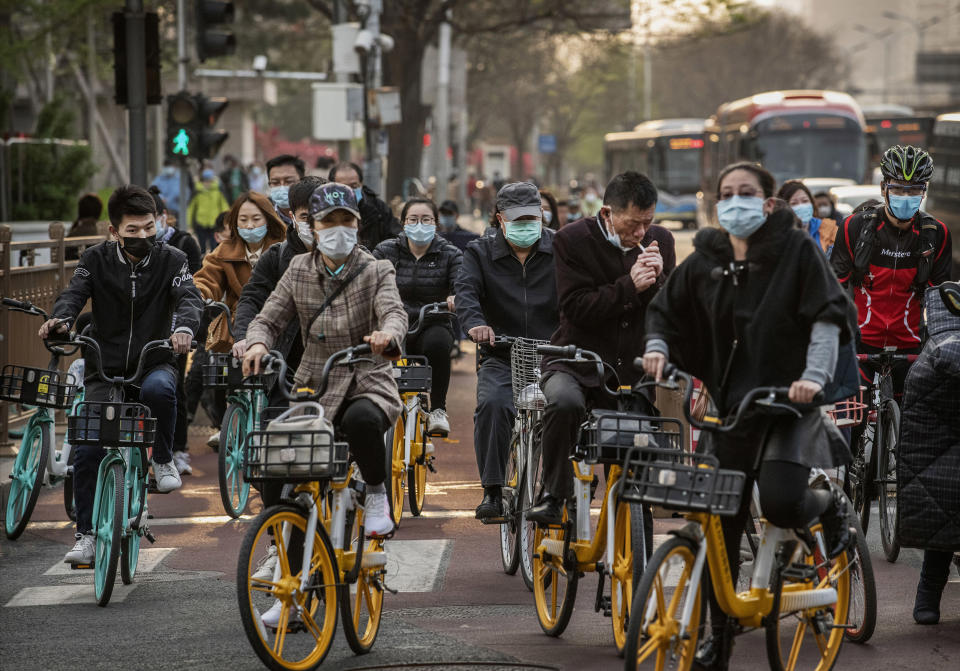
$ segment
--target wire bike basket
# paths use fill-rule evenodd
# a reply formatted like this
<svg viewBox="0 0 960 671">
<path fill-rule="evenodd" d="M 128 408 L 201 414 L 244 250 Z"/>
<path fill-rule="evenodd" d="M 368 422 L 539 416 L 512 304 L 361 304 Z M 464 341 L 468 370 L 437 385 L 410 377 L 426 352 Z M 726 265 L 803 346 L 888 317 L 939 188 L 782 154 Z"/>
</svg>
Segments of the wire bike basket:
<svg viewBox="0 0 960 671">
<path fill-rule="evenodd" d="M 139 403 L 113 402 L 84 402 L 77 405 L 76 410 L 68 418 L 67 439 L 73 445 L 148 448 L 154 445 L 156 433 L 157 419 L 151 416 L 149 408 Z"/>
<path fill-rule="evenodd" d="M 5 365 L 0 374 L 0 400 L 14 403 L 62 409 L 70 408 L 78 388 L 74 376 L 60 371 L 11 365 Z"/>
<path fill-rule="evenodd" d="M 392 373 L 400 393 L 427 392 L 431 390 L 432 384 L 432 369 L 425 356 L 404 356 L 401 360 L 393 363 Z"/>
<path fill-rule="evenodd" d="M 629 451 L 636 447 L 652 447 L 679 452 L 682 450 L 682 426 L 678 420 L 644 415 L 636 412 L 620 411 L 594 410 L 581 426 L 578 444 L 578 455 L 587 463 L 623 464 Z"/>
<path fill-rule="evenodd" d="M 244 378 L 242 371 L 242 361 L 236 358 L 230 353 L 216 353 L 208 352 L 202 366 L 202 377 L 204 387 L 223 389 L 245 388 L 249 389 L 266 388 L 268 383 L 272 385 L 272 375 L 255 375 Z"/>
<path fill-rule="evenodd" d="M 855 426 L 861 424 L 863 420 L 864 412 L 868 406 L 864 401 L 864 396 L 867 388 L 861 386 L 857 394 L 850 398 L 836 403 L 832 409 L 826 411 L 826 413 L 836 425 L 841 428 Z"/>
<path fill-rule="evenodd" d="M 280 416 L 270 420 L 262 430 L 252 431 L 247 435 L 244 457 L 244 480 L 255 483 L 272 482 L 310 482 L 319 480 L 340 479 L 346 477 L 349 461 L 349 447 L 347 443 L 335 441 L 332 426 L 318 414 L 309 412 L 310 408 L 295 408 L 285 408 Z"/>
<path fill-rule="evenodd" d="M 656 447 L 639 446 L 629 450 L 624 463 L 624 472 L 620 496 L 624 501 L 654 505 L 673 510 L 731 516 L 739 509 L 746 477 L 743 472 L 719 468 L 719 461 L 712 455 L 694 453 Z"/>
<path fill-rule="evenodd" d="M 511 375 L 514 403 L 517 410 L 543 410 L 545 406 L 545 397 L 539 386 L 541 375 L 540 368 L 542 357 L 537 351 L 537 346 L 549 344 L 549 341 L 523 338 L 516 338 L 511 347 Z"/>
</svg>

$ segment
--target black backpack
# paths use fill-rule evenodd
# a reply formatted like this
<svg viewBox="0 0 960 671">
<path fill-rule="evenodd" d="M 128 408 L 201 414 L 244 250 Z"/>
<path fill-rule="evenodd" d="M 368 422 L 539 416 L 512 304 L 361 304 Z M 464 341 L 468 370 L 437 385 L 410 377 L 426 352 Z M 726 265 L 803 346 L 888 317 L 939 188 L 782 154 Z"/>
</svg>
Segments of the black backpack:
<svg viewBox="0 0 960 671">
<path fill-rule="evenodd" d="M 860 286 L 869 269 L 870 260 L 877 242 L 877 227 L 882 218 L 883 206 L 864 211 L 862 215 L 863 222 L 853 250 L 853 258 L 854 268 L 851 275 L 851 281 L 854 286 Z M 922 299 L 928 281 L 931 274 L 936 251 L 939 228 L 937 221 L 925 213 L 919 211 L 920 221 L 920 241 L 919 248 L 911 254 L 918 261 L 917 270 L 912 287 L 915 293 Z"/>
</svg>

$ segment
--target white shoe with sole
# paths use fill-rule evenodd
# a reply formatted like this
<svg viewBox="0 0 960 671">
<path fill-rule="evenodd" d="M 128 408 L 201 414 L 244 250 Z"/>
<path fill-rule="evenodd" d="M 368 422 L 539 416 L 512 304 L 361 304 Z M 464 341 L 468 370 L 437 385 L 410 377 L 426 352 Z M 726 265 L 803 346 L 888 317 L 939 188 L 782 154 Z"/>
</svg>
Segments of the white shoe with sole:
<svg viewBox="0 0 960 671">
<path fill-rule="evenodd" d="M 271 544 L 268 549 L 267 555 L 261 559 L 255 571 L 251 576 L 252 579 L 269 581 L 273 581 L 275 569 L 277 565 L 278 557 L 278 552 L 275 544 Z"/>
<path fill-rule="evenodd" d="M 437 409 L 429 413 L 427 425 L 427 433 L 430 435 L 438 435 L 445 436 L 449 434 L 450 428 L 448 416 L 445 410 L 441 409 Z"/>
<path fill-rule="evenodd" d="M 190 464 L 190 453 L 183 451 L 173 451 L 173 461 L 180 475 L 192 475 L 192 468 Z"/>
<path fill-rule="evenodd" d="M 373 491 L 367 490 L 364 507 L 364 523 L 365 533 L 369 536 L 386 536 L 394 530 L 394 524 L 390 512 L 388 499 L 385 489 L 382 485 L 380 491 Z"/>
<path fill-rule="evenodd" d="M 207 441 L 207 445 L 212 448 L 218 448 L 220 444 L 220 431 L 216 432 L 209 437 Z"/>
<path fill-rule="evenodd" d="M 64 563 L 73 564 L 89 564 L 94 563 L 96 543 L 95 536 L 91 533 L 85 534 L 75 533 L 76 542 L 73 548 L 64 556 Z"/>
<path fill-rule="evenodd" d="M 273 604 L 261 617 L 261 622 L 266 628 L 274 630 L 278 627 L 283 609 L 283 604 L 278 598 Z M 291 606 L 287 624 L 299 621 L 299 615 L 296 610 L 295 607 Z"/>
<path fill-rule="evenodd" d="M 178 489 L 182 486 L 182 482 L 176 466 L 173 461 L 163 464 L 159 464 L 153 461 L 153 468 L 154 474 L 157 484 L 157 491 L 160 493 L 166 493 Z"/>
</svg>

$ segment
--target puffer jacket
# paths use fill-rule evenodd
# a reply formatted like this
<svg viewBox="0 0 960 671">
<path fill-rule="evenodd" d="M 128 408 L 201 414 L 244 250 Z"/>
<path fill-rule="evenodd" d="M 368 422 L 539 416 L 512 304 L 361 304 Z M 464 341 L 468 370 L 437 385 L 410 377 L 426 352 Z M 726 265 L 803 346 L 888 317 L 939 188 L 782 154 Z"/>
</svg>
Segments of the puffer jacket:
<svg viewBox="0 0 960 671">
<path fill-rule="evenodd" d="M 407 237 L 402 233 L 399 237 L 382 241 L 373 251 L 374 258 L 389 260 L 396 270 L 396 281 L 412 329 L 418 319 L 420 309 L 426 304 L 445 301 L 448 296 L 454 295 L 454 283 L 462 263 L 462 251 L 439 235 L 435 236 L 426 252 L 420 259 L 416 258 L 410 250 Z"/>
<path fill-rule="evenodd" d="M 925 300 L 929 338 L 917 360 L 908 373 L 905 385 L 898 463 L 898 525 L 901 544 L 907 547 L 927 548 L 951 552 L 960 550 L 960 411 L 960 317 L 949 312 L 940 297 L 938 287 L 926 290 Z"/>
</svg>

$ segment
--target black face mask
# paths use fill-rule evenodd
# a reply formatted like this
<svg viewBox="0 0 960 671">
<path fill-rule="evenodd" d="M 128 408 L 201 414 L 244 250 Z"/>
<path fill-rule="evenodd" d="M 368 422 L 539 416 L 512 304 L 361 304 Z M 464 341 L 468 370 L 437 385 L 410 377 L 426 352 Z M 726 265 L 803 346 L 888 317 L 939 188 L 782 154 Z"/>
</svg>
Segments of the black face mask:
<svg viewBox="0 0 960 671">
<path fill-rule="evenodd" d="M 141 259 L 145 258 L 153 248 L 156 242 L 156 237 L 143 238 L 139 237 L 129 237 L 122 237 L 124 251 L 136 258 Z"/>
</svg>

